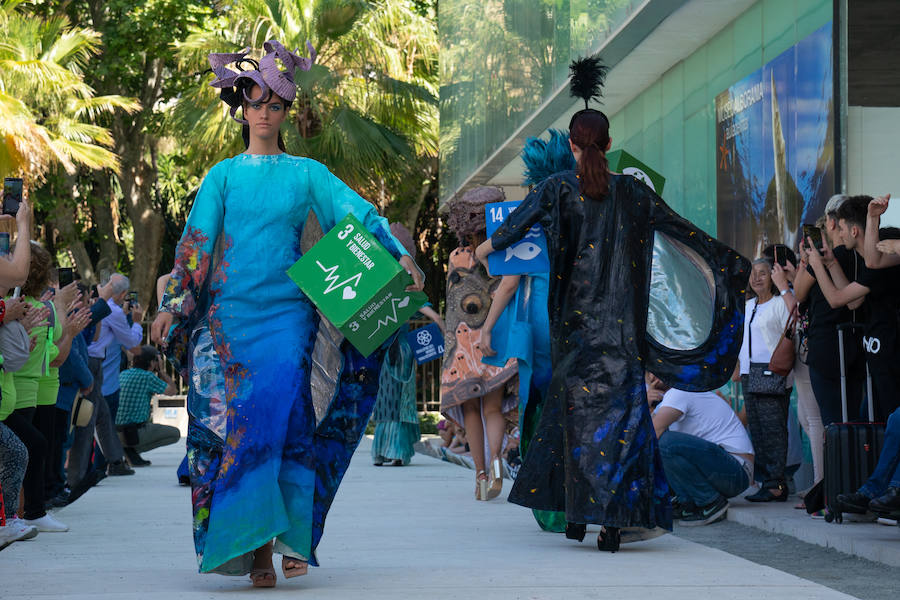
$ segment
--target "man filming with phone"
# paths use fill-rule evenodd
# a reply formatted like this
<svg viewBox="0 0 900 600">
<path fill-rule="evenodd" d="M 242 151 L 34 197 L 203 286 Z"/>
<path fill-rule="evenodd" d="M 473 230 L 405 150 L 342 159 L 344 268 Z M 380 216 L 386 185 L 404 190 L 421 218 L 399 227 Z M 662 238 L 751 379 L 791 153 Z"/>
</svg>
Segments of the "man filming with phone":
<svg viewBox="0 0 900 600">
<path fill-rule="evenodd" d="M 825 268 L 822 256 L 816 248 L 812 247 L 806 251 L 810 264 L 815 272 L 817 281 L 830 306 L 836 308 L 847 306 L 852 307 L 865 300 L 863 348 L 872 382 L 876 421 L 884 421 L 900 404 L 900 376 L 895 363 L 900 345 L 900 333 L 897 322 L 897 314 L 900 307 L 900 265 L 879 269 L 868 269 L 865 264 L 857 265 L 853 273 L 847 274 L 850 280 L 844 282 L 835 271 Z M 839 230 L 846 249 L 860 253 L 864 251 L 867 235 L 866 226 L 869 203 L 874 200 L 868 196 L 855 196 L 848 199 L 838 211 Z M 880 239 L 900 238 L 900 232 L 887 228 L 880 231 Z"/>
<path fill-rule="evenodd" d="M 124 452 L 115 428 L 115 423 L 118 395 L 105 396 L 102 391 L 104 387 L 104 363 L 108 348 L 116 342 L 129 349 L 139 347 L 142 340 L 141 317 L 139 307 L 125 306 L 130 284 L 128 278 L 117 273 L 112 275 L 107 283 L 98 287 L 98 297 L 108 305 L 111 313 L 100 322 L 93 342 L 88 346 L 89 367 L 95 382 L 89 398 L 94 402 L 97 435 L 104 452 L 99 452 L 95 464 L 98 471 L 105 469 L 108 475 L 131 475 L 135 472 L 123 460 Z M 91 469 L 90 458 L 94 432 L 93 425 L 83 428 L 76 428 L 75 439 L 70 453 L 68 479 L 72 489 L 86 477 Z M 115 388 L 118 393 L 118 360 L 114 371 L 110 370 L 110 376 L 115 378 Z M 105 456 L 108 450 L 113 456 Z M 107 458 L 110 464 L 105 465 Z"/>
<path fill-rule="evenodd" d="M 821 230 L 817 240 L 814 236 L 805 236 L 800 245 L 801 264 L 794 281 L 794 292 L 799 302 L 806 304 L 809 323 L 807 334 L 808 353 L 806 359 L 811 383 L 820 412 L 823 426 L 841 421 L 841 358 L 837 333 L 838 325 L 858 320 L 855 309 L 859 308 L 860 300 L 849 305 L 833 308 L 826 298 L 809 262 L 807 246 L 812 243 L 821 248 L 822 265 L 835 283 L 842 286 L 850 282 L 844 273 L 854 273 L 863 262 L 861 257 L 846 247 L 839 234 L 837 212 L 848 199 L 847 195 L 835 195 L 828 201 L 824 216 L 815 224 Z M 850 334 L 845 342 L 843 359 L 846 367 L 848 403 L 855 411 L 860 405 L 865 379 L 865 372 L 860 339 Z"/>
<path fill-rule="evenodd" d="M 120 385 L 121 350 L 124 349 L 133 355 L 140 351 L 140 344 L 143 338 L 142 322 L 143 312 L 137 301 L 135 292 L 129 291 L 130 282 L 124 275 L 116 273 L 112 275 L 106 285 L 98 288 L 100 297 L 106 300 L 112 311 L 109 317 L 103 321 L 99 335 L 95 343 L 89 346 L 89 356 L 102 358 L 102 372 L 101 391 L 110 408 L 112 419 L 116 419 L 119 401 Z"/>
</svg>

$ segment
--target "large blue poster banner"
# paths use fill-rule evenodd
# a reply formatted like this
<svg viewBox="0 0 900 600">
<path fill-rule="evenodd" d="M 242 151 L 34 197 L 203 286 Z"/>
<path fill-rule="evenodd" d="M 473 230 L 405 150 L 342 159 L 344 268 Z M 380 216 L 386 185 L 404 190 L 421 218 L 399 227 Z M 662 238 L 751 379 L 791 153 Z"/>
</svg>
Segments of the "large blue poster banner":
<svg viewBox="0 0 900 600">
<path fill-rule="evenodd" d="M 814 223 L 824 211 L 825 205 L 835 189 L 833 62 L 832 24 L 830 22 L 715 98 L 716 134 L 718 237 L 746 256 L 755 257 L 769 244 L 781 243 L 796 249 L 802 223 Z"/>
</svg>

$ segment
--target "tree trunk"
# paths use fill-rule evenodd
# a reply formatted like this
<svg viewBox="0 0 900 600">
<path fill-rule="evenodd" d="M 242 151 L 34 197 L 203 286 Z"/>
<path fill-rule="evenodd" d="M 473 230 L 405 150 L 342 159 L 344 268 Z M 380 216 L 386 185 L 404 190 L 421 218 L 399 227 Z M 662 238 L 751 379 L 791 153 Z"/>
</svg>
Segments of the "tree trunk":
<svg viewBox="0 0 900 600">
<path fill-rule="evenodd" d="M 143 133 L 132 134 L 117 139 L 128 139 L 130 144 L 119 153 L 122 159 L 122 172 L 120 176 L 124 204 L 133 227 L 133 243 L 134 253 L 130 277 L 132 290 L 137 291 L 141 306 L 148 307 L 155 297 L 155 287 L 158 266 L 161 258 L 164 221 L 154 208 L 153 197 L 156 171 L 146 158 L 144 151 L 156 142 Z"/>
<path fill-rule="evenodd" d="M 110 183 L 110 176 L 108 172 L 102 171 L 95 171 L 92 178 L 93 182 L 92 189 L 95 201 L 91 203 L 91 212 L 95 230 L 98 234 L 99 257 L 95 266 L 95 273 L 99 283 L 104 283 L 103 279 L 116 272 L 119 260 L 119 250 L 116 235 L 116 224 L 113 215 L 113 206 L 114 200 Z"/>
<path fill-rule="evenodd" d="M 74 176 L 66 176 L 65 181 L 64 198 L 59 201 L 53 212 L 52 225 L 58 231 L 59 237 L 58 241 L 70 251 L 74 260 L 76 269 L 82 277 L 84 281 L 91 284 L 98 283 L 97 273 L 82 239 L 81 232 L 76 224 L 75 208 L 68 199 L 75 196 L 76 184 Z"/>
</svg>

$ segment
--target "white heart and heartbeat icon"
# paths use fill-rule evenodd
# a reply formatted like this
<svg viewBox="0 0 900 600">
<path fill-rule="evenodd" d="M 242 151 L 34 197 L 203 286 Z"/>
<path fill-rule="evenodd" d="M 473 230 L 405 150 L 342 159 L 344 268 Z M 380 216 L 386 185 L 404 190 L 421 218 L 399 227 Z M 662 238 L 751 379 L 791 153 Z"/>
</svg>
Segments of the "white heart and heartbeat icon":
<svg viewBox="0 0 900 600">
<path fill-rule="evenodd" d="M 317 260 L 316 263 L 325 274 L 325 282 L 327 286 L 323 293 L 326 295 L 334 291 L 342 288 L 342 295 L 344 300 L 353 300 L 357 295 L 355 290 L 351 285 L 359 285 L 363 273 L 358 273 L 341 281 L 341 277 L 337 274 L 338 266 L 327 267 Z"/>
</svg>

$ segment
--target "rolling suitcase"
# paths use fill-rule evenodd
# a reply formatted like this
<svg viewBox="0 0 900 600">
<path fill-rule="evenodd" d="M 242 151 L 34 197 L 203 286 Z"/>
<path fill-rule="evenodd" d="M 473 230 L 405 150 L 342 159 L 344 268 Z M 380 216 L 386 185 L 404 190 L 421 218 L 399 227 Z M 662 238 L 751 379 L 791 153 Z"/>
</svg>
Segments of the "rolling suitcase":
<svg viewBox="0 0 900 600">
<path fill-rule="evenodd" d="M 844 351 L 844 332 L 862 327 L 853 323 L 838 325 L 841 378 L 842 408 L 842 422 L 829 425 L 825 430 L 824 463 L 824 492 L 827 509 L 826 520 L 842 523 L 843 517 L 841 509 L 836 500 L 838 494 L 851 493 L 857 491 L 873 472 L 877 463 L 884 442 L 885 424 L 873 422 L 874 408 L 871 379 L 867 368 L 867 386 L 868 422 L 851 422 L 848 413 L 846 371 Z"/>
</svg>

